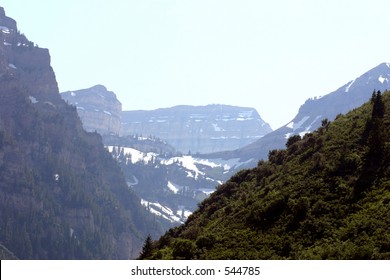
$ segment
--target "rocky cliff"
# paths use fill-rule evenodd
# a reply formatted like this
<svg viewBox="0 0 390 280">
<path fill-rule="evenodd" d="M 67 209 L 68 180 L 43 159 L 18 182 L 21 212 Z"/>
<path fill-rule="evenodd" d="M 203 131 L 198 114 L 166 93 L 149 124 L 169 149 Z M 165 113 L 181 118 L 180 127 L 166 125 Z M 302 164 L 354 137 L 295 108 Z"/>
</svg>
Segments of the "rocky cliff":
<svg viewBox="0 0 390 280">
<path fill-rule="evenodd" d="M 35 47 L 33 43 L 27 39 L 24 35 L 19 33 L 17 29 L 16 21 L 6 16 L 3 7 L 0 10 L 0 40 L 2 43 L 2 49 L 0 54 L 2 57 L 2 66 L 7 70 L 10 75 L 18 78 L 22 84 L 28 85 L 30 93 L 37 101 L 46 102 L 59 102 L 58 88 L 54 72 L 50 64 L 50 59 L 49 50 Z"/>
<path fill-rule="evenodd" d="M 158 234 L 155 217 L 151 217 L 140 204 L 140 200 L 128 187 L 119 167 L 108 152 L 104 148 L 100 135 L 86 132 L 83 128 L 75 108 L 66 104 L 60 97 L 54 72 L 50 65 L 49 50 L 39 48 L 18 32 L 16 22 L 5 15 L 4 10 L 0 7 L 0 211 L 0 243 L 21 259 L 128 259 L 136 256 L 147 234 Z"/>
<path fill-rule="evenodd" d="M 271 127 L 267 123 L 263 121 L 258 113 L 255 109 L 251 108 L 221 105 L 210 105 L 206 106 L 178 106 L 170 108 L 147 111 L 124 111 L 122 114 L 122 135 L 128 135 L 135 134 L 148 136 L 149 135 L 154 135 L 166 141 L 182 153 L 208 153 L 220 151 L 237 149 L 255 141 L 272 131 Z"/>
<path fill-rule="evenodd" d="M 112 134 L 119 135 L 121 127 L 121 120 L 122 104 L 116 97 L 115 93 L 108 91 L 103 85 L 96 85 L 96 86 L 86 89 L 65 92 L 61 93 L 62 98 L 71 104 L 76 106 L 79 115 L 82 121 L 84 128 L 88 131 L 94 132 L 95 131 L 103 135 L 107 135 Z"/>
</svg>

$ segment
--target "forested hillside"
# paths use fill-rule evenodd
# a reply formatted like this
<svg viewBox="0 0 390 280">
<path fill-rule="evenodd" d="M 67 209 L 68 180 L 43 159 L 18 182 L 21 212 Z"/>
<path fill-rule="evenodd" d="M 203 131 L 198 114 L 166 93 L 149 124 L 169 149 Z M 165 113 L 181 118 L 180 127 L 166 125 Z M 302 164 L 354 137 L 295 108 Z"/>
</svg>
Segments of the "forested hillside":
<svg viewBox="0 0 390 280">
<path fill-rule="evenodd" d="M 158 219 L 149 214 L 140 203 L 140 199 L 127 185 L 119 166 L 104 147 L 100 135 L 84 131 L 75 108 L 65 103 L 60 97 L 54 72 L 50 65 L 49 51 L 38 47 L 18 31 L 14 20 L 5 16 L 4 10 L 0 6 L 0 108 L 0 243 L 18 258 L 23 259 L 126 259 L 136 257 L 147 234 L 158 236 L 162 231 Z"/>
<path fill-rule="evenodd" d="M 338 115 L 333 123 L 324 119 L 321 126 L 317 131 L 301 136 L 293 136 L 286 142 L 286 149 L 269 151 L 268 161 L 260 161 L 255 169 L 241 171 L 220 187 L 206 200 L 199 205 L 199 209 L 191 216 L 183 226 L 172 229 L 156 242 L 145 244 L 141 258 L 158 259 L 390 259 L 390 93 L 374 92 L 369 102 L 345 115 Z"/>
</svg>

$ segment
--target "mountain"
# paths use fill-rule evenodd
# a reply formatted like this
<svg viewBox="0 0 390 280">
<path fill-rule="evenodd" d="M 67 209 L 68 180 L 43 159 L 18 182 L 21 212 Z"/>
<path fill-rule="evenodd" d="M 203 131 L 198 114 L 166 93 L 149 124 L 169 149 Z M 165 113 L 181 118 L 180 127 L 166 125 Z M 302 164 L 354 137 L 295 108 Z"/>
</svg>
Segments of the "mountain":
<svg viewBox="0 0 390 280">
<path fill-rule="evenodd" d="M 372 95 L 371 101 L 345 115 L 339 115 L 334 122 L 324 121 L 319 129 L 302 137 L 298 135 L 289 138 L 286 145 L 287 149 L 270 151 L 268 161 L 260 161 L 254 169 L 242 170 L 221 186 L 207 199 L 200 204 L 198 209 L 182 226 L 172 229 L 157 241 L 148 244 L 142 254 L 143 258 L 156 259 L 390 259 L 390 169 L 390 92 L 382 94 L 370 91 Z"/>
<path fill-rule="evenodd" d="M 17 260 L 17 259 L 14 254 L 7 249 L 7 248 L 0 244 L 0 259 L 3 260 Z"/>
<path fill-rule="evenodd" d="M 133 136 L 121 137 L 110 135 L 104 136 L 104 142 L 108 149 L 119 163 L 127 181 L 128 186 L 133 189 L 136 194 L 141 197 L 142 203 L 148 211 L 157 216 L 161 217 L 174 225 L 185 222 L 187 218 L 197 207 L 200 202 L 214 192 L 216 187 L 229 178 L 227 174 L 231 168 L 235 168 L 238 163 L 238 159 L 225 160 L 221 159 L 217 159 L 209 160 L 201 155 L 183 155 L 177 152 L 165 142 L 155 137 L 148 137 Z"/>
<path fill-rule="evenodd" d="M 114 92 L 108 91 L 103 85 L 97 85 L 87 89 L 64 92 L 61 93 L 61 97 L 70 104 L 76 106 L 78 114 L 82 121 L 84 129 L 91 132 L 97 132 L 102 135 L 111 134 L 119 135 L 121 128 L 121 122 L 122 104 L 117 98 Z"/>
<path fill-rule="evenodd" d="M 311 132 L 321 126 L 322 119 L 334 120 L 337 115 L 346 113 L 351 110 L 360 106 L 370 98 L 373 90 L 377 90 L 384 91 L 390 88 L 390 63 L 382 63 L 354 80 L 352 80 L 335 91 L 322 97 L 308 99 L 300 108 L 298 113 L 292 121 L 278 129 L 266 135 L 255 142 L 244 147 L 231 152 L 217 153 L 214 155 L 209 155 L 209 158 L 215 157 L 220 158 L 240 158 L 242 162 L 248 162 L 240 167 L 255 167 L 259 159 L 266 159 L 270 150 L 283 148 L 288 138 L 294 135 L 298 135 L 302 136 L 307 133 Z"/>
<path fill-rule="evenodd" d="M 88 89 L 65 92 L 60 95 L 67 102 L 75 106 L 85 129 L 98 132 L 102 134 L 104 144 L 118 162 L 127 181 L 128 186 L 140 197 L 143 206 L 154 215 L 162 218 L 172 226 L 183 223 L 196 208 L 198 203 L 214 191 L 216 187 L 229 178 L 228 172 L 242 164 L 236 159 L 225 160 L 217 158 L 210 160 L 200 154 L 182 153 L 176 151 L 174 147 L 158 137 L 146 134 L 119 136 L 116 129 L 114 132 L 112 124 L 118 125 L 120 112 L 120 103 L 113 92 L 108 92 L 104 86 L 95 86 Z M 221 135 L 220 139 L 203 139 L 200 145 L 206 141 L 215 142 L 224 139 L 223 144 L 229 145 L 233 142 L 224 138 L 234 134 L 233 128 L 237 130 L 243 129 L 248 131 L 254 128 L 250 125 L 245 128 L 244 124 L 260 123 L 261 121 L 252 117 L 260 118 L 254 109 L 217 105 L 211 105 L 204 107 L 181 106 L 162 110 L 145 123 L 159 123 L 168 125 L 168 129 L 172 129 L 178 125 L 177 119 L 185 117 L 197 119 L 185 123 L 198 133 L 191 134 L 195 137 L 206 137 L 206 132 L 202 129 L 211 125 L 214 136 Z M 238 136 L 232 136 L 233 140 L 239 142 Z M 174 131 L 170 131 L 169 135 L 174 135 Z M 161 116 L 160 112 L 164 112 L 164 116 Z M 236 124 L 242 126 L 234 128 Z M 140 120 L 135 118 L 134 123 Z M 172 119 L 167 119 L 169 114 Z"/>
<path fill-rule="evenodd" d="M 75 107 L 67 105 L 60 97 L 54 72 L 50 64 L 50 51 L 38 47 L 19 32 L 15 21 L 5 15 L 4 9 L 0 7 L 0 101 L 0 244 L 20 259 L 123 259 L 134 258 L 141 248 L 143 241 L 148 234 L 156 237 L 165 230 L 164 222 L 151 215 L 141 204 L 140 198 L 128 187 L 118 164 L 103 146 L 100 134 L 85 132 Z"/>
<path fill-rule="evenodd" d="M 149 111 L 124 111 L 122 114 L 122 135 L 142 135 L 147 136 L 152 135 L 160 138 L 172 145 L 178 151 L 184 153 L 208 153 L 220 151 L 237 149 L 255 141 L 273 130 L 267 123 L 263 121 L 258 113 L 255 109 L 251 108 L 222 105 L 209 105 L 207 106 L 178 106 L 170 108 L 160 109 Z"/>
</svg>

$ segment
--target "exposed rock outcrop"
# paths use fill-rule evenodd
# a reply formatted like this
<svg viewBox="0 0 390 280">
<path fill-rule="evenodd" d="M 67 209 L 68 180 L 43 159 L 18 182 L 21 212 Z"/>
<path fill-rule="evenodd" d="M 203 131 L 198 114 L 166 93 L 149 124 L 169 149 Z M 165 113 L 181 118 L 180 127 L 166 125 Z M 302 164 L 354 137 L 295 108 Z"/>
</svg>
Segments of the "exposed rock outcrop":
<svg viewBox="0 0 390 280">
<path fill-rule="evenodd" d="M 65 92 L 61 93 L 62 98 L 71 104 L 77 106 L 77 111 L 82 121 L 84 128 L 88 131 L 94 132 L 95 131 L 103 135 L 112 134 L 119 135 L 121 127 L 121 120 L 122 104 L 116 97 L 115 93 L 108 91 L 103 85 L 96 85 L 96 86 L 86 89 Z"/>
<path fill-rule="evenodd" d="M 144 135 L 154 135 L 166 141 L 182 153 L 209 153 L 221 151 L 238 149 L 255 141 L 272 131 L 271 127 L 263 120 L 255 109 L 251 108 L 222 105 L 209 105 L 207 106 L 178 106 L 170 108 L 147 111 L 124 111 L 122 114 L 122 135 L 129 135 L 133 134 Z"/>
<path fill-rule="evenodd" d="M 49 50 L 39 48 L 16 30 L 16 21 L 5 16 L 4 9 L 0 8 L 0 242 L 20 259 L 127 259 L 136 257 L 148 232 L 157 235 L 162 231 L 155 231 L 155 217 L 151 217 L 141 205 L 140 200 L 128 187 L 119 167 L 104 147 L 100 135 L 85 132 L 75 108 L 66 104 L 59 94 L 54 72 L 50 64 Z"/>
</svg>

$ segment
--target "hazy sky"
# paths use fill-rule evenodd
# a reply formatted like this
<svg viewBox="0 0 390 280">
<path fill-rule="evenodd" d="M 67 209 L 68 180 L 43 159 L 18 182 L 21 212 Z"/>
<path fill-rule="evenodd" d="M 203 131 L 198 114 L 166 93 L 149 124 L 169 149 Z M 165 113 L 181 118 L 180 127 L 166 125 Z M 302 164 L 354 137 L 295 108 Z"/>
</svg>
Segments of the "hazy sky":
<svg viewBox="0 0 390 280">
<path fill-rule="evenodd" d="M 125 109 L 152 109 L 182 104 L 193 105 L 204 105 L 213 103 L 255 107 L 263 118 L 275 129 L 289 122 L 298 111 L 299 107 L 308 98 L 329 93 L 382 62 L 390 62 L 390 0 L 290 0 L 108 0 L 0 0 L 0 6 L 4 7 L 7 15 L 17 20 L 19 29 L 32 41 L 44 48 L 49 48 L 60 91 L 75 90 L 102 84 L 115 93 Z"/>
</svg>

